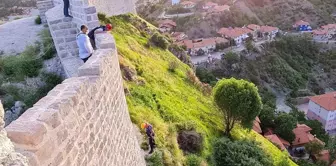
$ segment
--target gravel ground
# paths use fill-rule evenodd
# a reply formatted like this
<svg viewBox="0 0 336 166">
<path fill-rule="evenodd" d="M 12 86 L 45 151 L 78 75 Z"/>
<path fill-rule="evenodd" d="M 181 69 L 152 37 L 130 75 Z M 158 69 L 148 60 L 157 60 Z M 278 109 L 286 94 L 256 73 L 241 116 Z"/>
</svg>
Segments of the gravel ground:
<svg viewBox="0 0 336 166">
<path fill-rule="evenodd" d="M 0 36 L 1 40 L 0 45 L 0 51 L 2 51 L 6 54 L 15 54 L 20 53 L 24 50 L 26 46 L 34 44 L 34 42 L 39 40 L 39 38 L 38 33 L 44 28 L 43 25 L 36 25 L 34 21 L 36 17 L 37 16 L 29 16 L 31 17 L 23 18 L 18 20 L 14 20 L 6 23 L 2 25 L 0 25 Z"/>
</svg>

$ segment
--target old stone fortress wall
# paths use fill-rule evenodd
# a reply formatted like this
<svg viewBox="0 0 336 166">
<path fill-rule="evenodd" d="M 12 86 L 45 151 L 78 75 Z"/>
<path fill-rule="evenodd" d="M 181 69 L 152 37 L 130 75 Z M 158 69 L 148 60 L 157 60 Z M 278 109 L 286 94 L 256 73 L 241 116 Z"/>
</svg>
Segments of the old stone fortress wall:
<svg viewBox="0 0 336 166">
<path fill-rule="evenodd" d="M 96 35 L 96 44 L 98 49 L 84 65 L 78 57 L 76 42 L 76 35 L 81 24 L 87 24 L 91 29 L 99 24 L 97 17 L 97 10 L 109 15 L 135 12 L 134 3 L 130 0 L 70 0 L 71 6 L 71 14 L 74 18 L 64 18 L 62 3 L 50 0 L 38 1 L 38 6 L 43 20 L 48 23 L 57 51 L 68 77 L 63 83 L 58 85 L 19 118 L 4 129 L 4 122 L 0 119 L 0 165 L 23 165 L 42 166 L 61 165 L 68 166 L 75 165 L 82 166 L 86 165 L 109 166 L 145 166 L 145 162 L 135 135 L 129 115 L 125 98 L 115 42 L 112 35 L 108 33 L 101 33 Z M 0 118 L 3 118 L 2 106 L 0 106 Z"/>
</svg>

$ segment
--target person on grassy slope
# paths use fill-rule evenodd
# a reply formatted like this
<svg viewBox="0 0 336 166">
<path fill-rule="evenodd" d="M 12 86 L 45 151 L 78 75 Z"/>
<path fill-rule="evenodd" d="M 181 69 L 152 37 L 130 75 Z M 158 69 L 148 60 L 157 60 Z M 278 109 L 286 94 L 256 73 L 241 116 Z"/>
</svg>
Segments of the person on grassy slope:
<svg viewBox="0 0 336 166">
<path fill-rule="evenodd" d="M 155 135 L 152 125 L 151 125 L 148 123 L 142 123 L 141 126 L 142 129 L 145 129 L 146 133 L 146 134 L 148 137 L 150 147 L 150 151 L 149 154 L 152 154 L 154 151 L 156 145 L 155 142 L 155 138 L 154 140 Z"/>
</svg>

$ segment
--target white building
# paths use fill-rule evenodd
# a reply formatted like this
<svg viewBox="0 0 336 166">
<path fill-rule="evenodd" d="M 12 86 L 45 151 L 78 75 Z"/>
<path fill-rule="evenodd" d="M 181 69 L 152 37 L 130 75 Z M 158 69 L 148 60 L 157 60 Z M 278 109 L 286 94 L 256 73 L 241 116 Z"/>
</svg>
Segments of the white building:
<svg viewBox="0 0 336 166">
<path fill-rule="evenodd" d="M 307 115 L 308 118 L 320 121 L 323 125 L 324 129 L 330 133 L 335 131 L 332 130 L 336 130 L 336 92 L 331 92 L 333 93 L 329 93 L 322 95 L 314 96 L 310 98 Z"/>
</svg>

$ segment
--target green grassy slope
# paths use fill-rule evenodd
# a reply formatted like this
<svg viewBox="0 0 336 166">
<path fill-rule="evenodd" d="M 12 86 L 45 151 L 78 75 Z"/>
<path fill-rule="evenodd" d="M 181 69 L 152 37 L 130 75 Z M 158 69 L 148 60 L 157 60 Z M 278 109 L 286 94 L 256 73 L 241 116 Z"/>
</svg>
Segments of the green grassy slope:
<svg viewBox="0 0 336 166">
<path fill-rule="evenodd" d="M 136 16 L 130 15 L 123 15 L 109 18 L 104 21 L 114 24 L 113 34 L 116 40 L 121 68 L 127 67 L 131 70 L 136 71 L 136 79 L 132 81 L 125 81 L 124 85 L 129 91 L 127 97 L 127 101 L 131 117 L 133 123 L 139 125 L 145 121 L 153 124 L 156 136 L 158 147 L 163 153 L 163 158 L 165 165 L 183 165 L 185 161 L 183 153 L 178 147 L 176 138 L 177 134 L 176 126 L 185 126 L 189 128 L 193 127 L 198 132 L 202 134 L 205 141 L 203 150 L 200 155 L 204 160 L 208 160 L 211 153 L 211 142 L 222 135 L 223 128 L 221 115 L 214 105 L 212 97 L 203 95 L 193 84 L 189 82 L 186 73 L 190 68 L 181 62 L 173 55 L 168 51 L 153 47 L 146 46 L 149 37 L 143 30 L 147 27 L 146 22 Z M 281 157 L 286 156 L 271 143 L 257 134 L 237 128 L 233 134 L 234 138 L 239 139 L 247 138 L 257 140 L 265 150 L 269 154 L 273 157 L 275 165 L 278 165 Z M 179 65 L 175 72 L 168 71 L 169 62 L 176 61 Z M 149 28 L 154 28 L 149 24 Z M 124 75 L 126 70 L 122 70 Z M 292 161 L 290 165 L 295 165 Z"/>
</svg>

